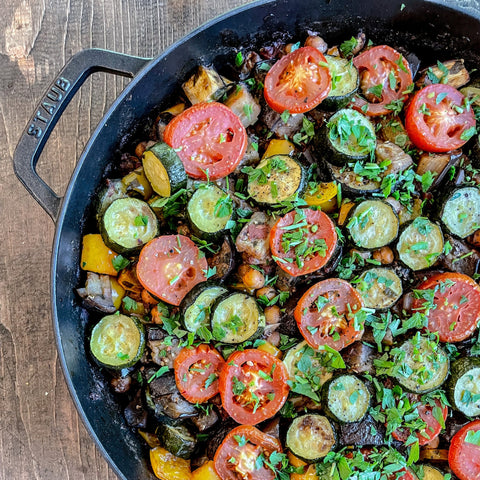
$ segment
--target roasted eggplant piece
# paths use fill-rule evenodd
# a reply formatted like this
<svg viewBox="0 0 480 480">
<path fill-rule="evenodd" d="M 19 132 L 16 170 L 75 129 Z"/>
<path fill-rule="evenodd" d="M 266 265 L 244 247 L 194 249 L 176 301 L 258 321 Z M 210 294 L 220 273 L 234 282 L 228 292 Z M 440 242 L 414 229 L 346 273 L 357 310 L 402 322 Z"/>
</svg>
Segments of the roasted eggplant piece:
<svg viewBox="0 0 480 480">
<path fill-rule="evenodd" d="M 448 241 L 452 247 L 449 253 L 440 257 L 439 264 L 448 270 L 465 274 L 472 277 L 479 271 L 480 265 L 480 253 L 475 249 L 468 245 L 463 241 L 456 238 L 450 235 L 446 235 L 446 241 Z"/>
<path fill-rule="evenodd" d="M 458 89 L 466 85 L 470 80 L 470 76 L 464 64 L 464 59 L 456 59 L 443 62 L 437 62 L 437 65 L 433 65 L 426 68 L 419 72 L 419 77 L 416 83 L 416 87 L 420 89 L 426 86 L 436 83 L 446 83 L 454 88 Z"/>
<path fill-rule="evenodd" d="M 143 429 L 147 428 L 147 420 L 148 416 L 147 411 L 143 408 L 141 392 L 139 389 L 131 402 L 127 406 L 124 410 L 124 416 L 128 425 L 131 427 L 141 428 Z"/>
<path fill-rule="evenodd" d="M 105 313 L 113 313 L 117 310 L 118 306 L 115 306 L 115 301 L 117 294 L 112 285 L 112 278 L 108 275 L 100 275 L 93 272 L 87 272 L 87 277 L 85 287 L 77 289 L 77 293 L 82 299 L 86 307 L 92 308 Z"/>
<path fill-rule="evenodd" d="M 343 350 L 342 351 L 342 357 L 344 360 L 349 371 L 359 374 L 366 374 L 375 375 L 375 368 L 372 361 L 375 359 L 376 355 L 375 349 L 358 340 Z"/>
<path fill-rule="evenodd" d="M 383 424 L 374 420 L 368 413 L 360 422 L 344 424 L 339 426 L 338 433 L 339 443 L 342 445 L 369 446 L 379 446 L 385 444 L 386 427 Z"/>
<path fill-rule="evenodd" d="M 221 245 L 220 250 L 212 256 L 206 259 L 210 268 L 215 268 L 216 272 L 214 276 L 211 276 L 212 280 L 221 281 L 225 280 L 233 271 L 235 267 L 235 254 L 233 245 L 231 240 L 229 236 L 225 236 L 223 241 Z"/>
</svg>

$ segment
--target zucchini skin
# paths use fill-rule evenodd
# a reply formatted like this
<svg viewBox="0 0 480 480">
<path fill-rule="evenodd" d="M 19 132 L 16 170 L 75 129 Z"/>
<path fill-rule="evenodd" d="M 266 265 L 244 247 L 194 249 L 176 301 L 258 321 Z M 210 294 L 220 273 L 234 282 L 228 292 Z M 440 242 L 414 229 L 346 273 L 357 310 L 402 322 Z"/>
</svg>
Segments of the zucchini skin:
<svg viewBox="0 0 480 480">
<path fill-rule="evenodd" d="M 343 167 L 343 168 L 333 164 L 328 161 L 323 161 L 325 168 L 330 174 L 333 180 L 334 180 L 341 184 L 342 188 L 342 192 L 354 195 L 366 196 L 381 192 L 381 182 L 379 181 L 365 179 L 360 182 L 357 179 L 358 175 L 353 172 L 353 169 L 347 166 Z"/>
<path fill-rule="evenodd" d="M 347 72 L 351 79 L 350 85 L 346 85 L 347 91 L 341 94 L 335 95 L 333 89 L 326 98 L 321 102 L 321 108 L 328 111 L 335 111 L 346 107 L 357 92 L 360 84 L 360 77 L 357 69 L 353 64 L 353 63 L 341 57 L 337 57 L 329 55 L 325 55 L 328 64 L 332 75 L 339 71 L 337 67 L 341 69 L 340 71 Z M 346 82 L 342 82 L 344 86 Z M 332 64 L 335 66 L 332 68 Z"/>
<path fill-rule="evenodd" d="M 157 429 L 157 435 L 164 448 L 174 455 L 187 460 L 191 458 L 196 448 L 196 441 L 185 425 L 181 424 L 175 426 L 161 423 Z"/>
<path fill-rule="evenodd" d="M 468 374 L 468 372 L 474 369 L 480 369 L 480 357 L 464 357 L 454 361 L 451 366 L 451 375 L 447 383 L 446 389 L 447 391 L 447 396 L 453 408 L 465 414 L 465 409 L 456 397 L 456 390 L 459 382 L 463 376 Z M 478 417 L 480 415 L 480 401 L 472 402 L 479 406 L 477 408 L 479 411 L 478 415 L 467 415 L 469 416 Z"/>
</svg>

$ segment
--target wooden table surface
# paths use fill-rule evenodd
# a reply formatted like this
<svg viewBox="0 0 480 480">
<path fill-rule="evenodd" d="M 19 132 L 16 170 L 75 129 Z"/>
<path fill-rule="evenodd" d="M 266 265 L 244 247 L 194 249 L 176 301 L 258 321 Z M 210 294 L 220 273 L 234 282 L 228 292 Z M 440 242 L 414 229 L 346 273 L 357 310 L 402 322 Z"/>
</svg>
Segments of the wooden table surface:
<svg viewBox="0 0 480 480">
<path fill-rule="evenodd" d="M 98 47 L 145 57 L 155 56 L 173 42 L 204 22 L 230 9 L 249 2 L 245 0 L 1 0 L 0 5 L 0 172 L 0 223 L 1 227 L 0 272 L 0 480 L 104 480 L 117 478 L 94 445 L 77 414 L 65 383 L 55 346 L 50 307 L 50 260 L 54 231 L 54 223 L 19 183 L 13 172 L 12 157 L 19 137 L 41 96 L 69 57 L 85 48 Z M 53 133 L 39 162 L 38 170 L 43 178 L 59 195 L 63 194 L 75 164 L 92 132 L 108 107 L 119 94 L 128 80 L 97 72 L 88 80 L 67 108 Z"/>
</svg>

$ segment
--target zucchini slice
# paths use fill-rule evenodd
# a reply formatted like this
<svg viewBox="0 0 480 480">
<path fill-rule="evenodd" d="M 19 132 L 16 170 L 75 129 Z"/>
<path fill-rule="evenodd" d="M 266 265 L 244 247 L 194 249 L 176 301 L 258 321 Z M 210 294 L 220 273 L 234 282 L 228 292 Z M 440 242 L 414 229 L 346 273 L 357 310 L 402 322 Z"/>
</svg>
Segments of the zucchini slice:
<svg viewBox="0 0 480 480">
<path fill-rule="evenodd" d="M 338 166 L 342 166 L 348 163 L 365 160 L 369 159 L 375 152 L 376 144 L 376 136 L 373 124 L 365 116 L 353 109 L 341 109 L 332 116 L 326 125 L 326 129 L 323 133 L 324 137 L 324 143 L 327 152 L 326 159 L 331 163 Z"/>
<path fill-rule="evenodd" d="M 90 349 L 93 356 L 100 365 L 112 369 L 122 369 L 132 366 L 139 361 L 143 354 L 145 347 L 145 331 L 143 325 L 135 318 L 120 314 L 113 314 L 104 317 L 96 324 L 92 331 L 90 342 Z"/>
<path fill-rule="evenodd" d="M 230 344 L 238 344 L 254 338 L 260 334 L 265 325 L 265 318 L 254 297 L 241 293 L 228 293 L 218 298 L 213 308 L 211 319 L 212 332 L 215 339 Z"/>
<path fill-rule="evenodd" d="M 400 260 L 407 266 L 413 270 L 419 270 L 427 268 L 434 264 L 443 251 L 444 243 L 444 238 L 441 228 L 436 224 L 424 217 L 418 217 L 411 222 L 406 224 L 400 236 L 396 246 Z"/>
<path fill-rule="evenodd" d="M 476 417 L 480 416 L 480 357 L 465 357 L 457 360 L 452 364 L 451 371 L 451 377 L 448 383 L 447 392 L 451 403 L 454 408 L 469 417 Z"/>
<path fill-rule="evenodd" d="M 182 311 L 183 325 L 187 331 L 197 334 L 200 328 L 204 327 L 210 330 L 210 326 L 211 308 L 213 304 L 219 297 L 227 292 L 226 288 L 206 282 L 196 285 L 187 295 L 183 301 Z"/>
<path fill-rule="evenodd" d="M 398 300 L 402 295 L 403 291 L 401 278 L 391 269 L 387 268 L 372 268 L 363 272 L 355 283 L 355 287 L 362 297 L 365 308 L 371 308 L 382 311 L 391 308 Z"/>
<path fill-rule="evenodd" d="M 96 217 L 99 224 L 105 212 L 112 202 L 120 198 L 124 198 L 128 197 L 127 188 L 125 184 L 122 179 L 117 179 L 109 180 L 108 178 L 106 186 L 102 188 L 96 198 L 95 203 Z"/>
<path fill-rule="evenodd" d="M 173 193 L 187 186 L 187 175 L 182 162 L 173 148 L 160 141 L 145 151 L 142 158 L 144 171 L 145 175 L 151 184 L 154 191 L 162 197 L 170 197 Z"/>
<path fill-rule="evenodd" d="M 444 480 L 445 478 L 444 474 L 438 469 L 437 468 L 430 465 L 423 465 L 423 475 L 422 479 L 425 480 Z"/>
<path fill-rule="evenodd" d="M 100 225 L 100 231 L 105 244 L 115 252 L 121 254 L 132 254 L 138 252 L 144 245 L 158 235 L 158 221 L 156 215 L 147 203 L 141 200 L 130 197 L 118 199 L 111 203 L 103 215 Z"/>
<path fill-rule="evenodd" d="M 336 182 L 341 184 L 342 192 L 349 193 L 355 195 L 367 195 L 380 192 L 381 188 L 381 181 L 361 176 L 355 173 L 354 168 L 349 166 L 339 167 L 328 162 L 324 162 L 327 169 L 330 173 L 332 177 Z"/>
<path fill-rule="evenodd" d="M 478 188 L 474 187 L 465 187 L 453 191 L 444 203 L 441 213 L 441 219 L 447 230 L 452 234 L 461 238 L 465 238 L 473 233 L 480 228 L 480 192 Z"/>
<path fill-rule="evenodd" d="M 399 219 L 392 206 L 387 202 L 380 200 L 364 200 L 352 209 L 350 218 L 347 226 L 353 241 L 358 247 L 368 249 L 376 249 L 389 244 L 397 238 L 399 227 Z"/>
<path fill-rule="evenodd" d="M 303 166 L 296 160 L 288 155 L 281 154 L 262 159 L 258 166 L 254 169 L 247 167 L 241 170 L 247 172 L 249 176 L 248 185 L 248 193 L 258 204 L 269 206 L 277 204 L 295 195 L 301 196 L 306 188 L 306 172 Z"/>
<path fill-rule="evenodd" d="M 398 357 L 402 366 L 397 377 L 398 382 L 407 390 L 414 393 L 421 394 L 427 393 L 440 387 L 445 381 L 449 373 L 449 359 L 445 351 L 434 341 L 432 341 L 418 332 L 416 335 L 402 344 L 399 349 L 405 353 Z"/>
<path fill-rule="evenodd" d="M 195 235 L 205 240 L 214 241 L 225 234 L 233 217 L 234 213 L 233 201 L 230 196 L 214 184 L 209 183 L 199 185 L 187 204 L 187 217 Z"/>
<path fill-rule="evenodd" d="M 157 434 L 161 443 L 167 451 L 168 450 L 171 454 L 184 459 L 190 459 L 196 447 L 196 440 L 185 425 L 176 425 L 160 424 L 157 430 Z"/>
<path fill-rule="evenodd" d="M 359 76 L 358 71 L 351 61 L 338 56 L 325 55 L 326 60 L 331 74 L 332 86 L 328 96 L 322 102 L 322 109 L 333 111 L 343 108 L 349 103 L 353 96 L 357 91 L 359 87 Z"/>
<path fill-rule="evenodd" d="M 323 402 L 322 404 L 327 414 L 334 420 L 344 423 L 358 422 L 365 416 L 370 404 L 371 395 L 364 382 L 354 375 L 341 375 L 332 379 L 324 385 L 322 395 Z"/>
<path fill-rule="evenodd" d="M 336 442 L 336 436 L 334 428 L 328 419 L 324 416 L 316 414 L 306 414 L 295 418 L 288 429 L 286 437 L 286 445 L 293 454 L 302 460 L 308 463 L 314 463 L 325 457 L 334 447 Z"/>
</svg>

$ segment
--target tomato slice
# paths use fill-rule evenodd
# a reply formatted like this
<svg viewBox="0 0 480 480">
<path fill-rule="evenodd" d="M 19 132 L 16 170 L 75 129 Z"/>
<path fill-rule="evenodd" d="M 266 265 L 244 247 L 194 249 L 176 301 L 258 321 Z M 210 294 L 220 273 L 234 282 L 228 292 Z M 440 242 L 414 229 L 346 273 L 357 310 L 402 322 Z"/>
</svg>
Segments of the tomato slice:
<svg viewBox="0 0 480 480">
<path fill-rule="evenodd" d="M 420 149 L 430 152 L 445 152 L 462 147 L 472 135 L 463 134 L 476 124 L 473 108 L 466 108 L 464 104 L 464 95 L 454 88 L 445 84 L 434 84 L 426 87 L 416 93 L 408 107 L 406 112 L 405 127 L 412 142 Z"/>
<path fill-rule="evenodd" d="M 238 116 L 233 113 L 231 109 L 222 104 L 215 102 L 208 103 L 197 103 L 172 119 L 167 126 L 164 132 L 164 139 L 166 143 L 176 150 L 178 155 L 183 163 L 187 174 L 193 178 L 206 180 L 208 175 L 209 180 L 215 180 L 225 177 L 234 171 L 245 154 L 247 143 L 247 133 Z"/>
<path fill-rule="evenodd" d="M 417 297 L 412 304 L 413 310 L 421 311 L 425 310 L 428 317 L 428 330 L 433 333 L 438 333 L 440 342 L 460 342 L 470 337 L 474 332 L 480 319 L 480 288 L 477 283 L 465 274 L 447 272 L 433 275 L 418 287 Z M 429 299 L 433 295 L 432 308 L 428 309 L 429 303 L 424 297 Z M 423 295 L 420 291 L 426 291 Z"/>
<path fill-rule="evenodd" d="M 306 112 L 318 106 L 329 93 L 331 86 L 331 76 L 324 55 L 314 47 L 306 46 L 295 50 L 279 59 L 272 67 L 267 74 L 264 83 L 264 94 L 267 104 L 280 114 L 286 110 L 293 114 Z"/>
<path fill-rule="evenodd" d="M 319 282 L 306 291 L 299 301 L 294 311 L 294 315 L 301 334 L 312 348 L 317 349 L 323 345 L 327 345 L 334 349 L 339 351 L 362 337 L 363 333 L 363 325 L 355 325 L 355 314 L 364 306 L 360 294 L 347 281 L 336 278 L 331 278 Z"/>
<path fill-rule="evenodd" d="M 170 304 L 178 306 L 187 293 L 197 284 L 206 280 L 205 273 L 208 267 L 205 257 L 191 239 L 182 235 L 168 235 L 158 237 L 147 243 L 141 251 L 136 269 L 138 279 L 143 286 L 153 295 Z"/>
<path fill-rule="evenodd" d="M 337 234 L 335 226 L 328 216 L 322 210 L 304 209 L 294 209 L 278 220 L 270 232 L 270 246 L 273 258 L 281 269 L 293 276 L 307 275 L 321 268 L 329 261 L 335 251 L 337 243 Z"/>
<path fill-rule="evenodd" d="M 229 432 L 217 450 L 214 457 L 214 462 L 215 470 L 222 480 L 274 480 L 276 476 L 272 469 L 268 467 L 262 459 L 269 461 L 273 452 L 282 452 L 282 447 L 278 440 L 250 425 L 241 425 Z"/>
<path fill-rule="evenodd" d="M 186 400 L 192 403 L 201 403 L 205 402 L 214 396 L 219 393 L 219 374 L 225 363 L 223 358 L 217 350 L 205 344 L 201 344 L 196 347 L 187 347 L 182 349 L 174 361 L 175 380 L 179 391 Z"/>
<path fill-rule="evenodd" d="M 360 80 L 360 87 L 364 98 L 357 96 L 351 107 L 369 116 L 376 116 L 385 115 L 392 112 L 386 105 L 398 100 L 404 100 L 408 95 L 404 93 L 412 83 L 412 76 L 408 62 L 404 59 L 402 55 L 394 49 L 386 45 L 380 45 L 369 49 L 359 55 L 353 59 L 354 66 L 359 70 Z"/>
<path fill-rule="evenodd" d="M 480 429 L 480 420 L 475 420 L 461 428 L 454 436 L 451 441 L 448 456 L 449 466 L 457 477 L 461 480 L 480 480 L 480 446 L 478 442 L 470 443 L 474 440 L 466 441 L 468 432 L 478 432 Z"/>
<path fill-rule="evenodd" d="M 420 446 L 426 445 L 428 443 L 439 435 L 442 429 L 442 425 L 435 417 L 433 413 L 434 406 L 422 403 L 420 403 L 416 408 L 420 418 L 426 425 L 423 429 L 412 432 L 408 428 L 398 429 L 392 432 L 392 436 L 399 441 L 406 442 L 411 433 L 416 433 Z M 436 406 L 441 409 L 442 416 L 444 421 L 446 420 L 448 413 L 448 407 L 442 404 L 439 399 L 435 399 L 435 407 Z M 412 394 L 408 394 L 410 398 L 411 403 L 415 403 L 419 401 L 419 397 Z"/>
<path fill-rule="evenodd" d="M 277 358 L 269 353 L 255 349 L 246 349 L 248 350 L 234 352 L 228 359 L 220 374 L 220 392 L 223 407 L 226 411 L 237 423 L 255 425 L 275 415 L 285 403 L 289 390 L 287 383 L 289 376 L 284 364 Z"/>
</svg>

